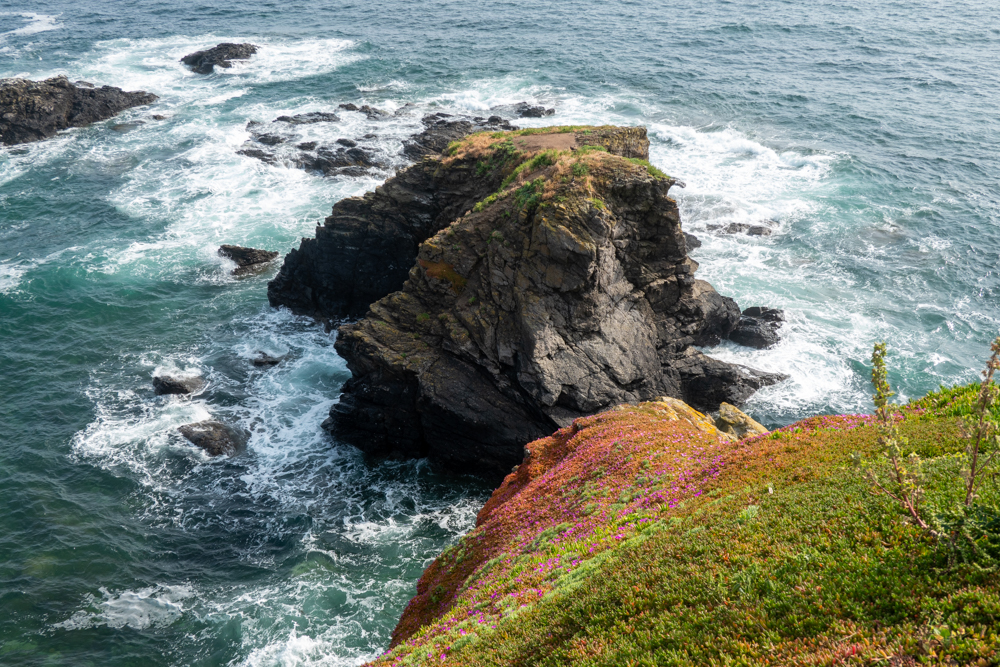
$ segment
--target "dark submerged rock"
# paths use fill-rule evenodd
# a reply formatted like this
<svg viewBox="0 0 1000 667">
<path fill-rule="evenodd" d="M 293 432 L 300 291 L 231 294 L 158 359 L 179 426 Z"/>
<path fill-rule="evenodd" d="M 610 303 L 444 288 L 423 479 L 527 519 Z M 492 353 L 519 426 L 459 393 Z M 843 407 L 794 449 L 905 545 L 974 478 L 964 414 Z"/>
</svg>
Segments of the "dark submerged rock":
<svg viewBox="0 0 1000 667">
<path fill-rule="evenodd" d="M 277 145 L 285 142 L 287 140 L 279 135 L 263 133 L 265 134 L 256 134 L 253 138 L 261 144 L 271 146 Z"/>
<path fill-rule="evenodd" d="M 37 141 L 54 136 L 58 131 L 73 127 L 80 127 L 112 117 L 129 108 L 151 104 L 159 97 L 143 91 L 128 92 L 107 85 L 99 88 L 74 85 L 64 75 L 38 82 L 22 79 L 0 79 L 0 140 L 5 145 L 13 145 Z"/>
<path fill-rule="evenodd" d="M 280 116 L 273 122 L 282 122 L 294 125 L 312 124 L 324 122 L 337 122 L 341 119 L 337 115 L 331 112 L 310 112 L 312 113 L 299 114 L 292 116 Z"/>
<path fill-rule="evenodd" d="M 190 67 L 194 71 L 201 74 L 209 74 L 213 72 L 215 67 L 228 68 L 232 67 L 232 61 L 247 60 L 258 51 L 258 46 L 247 43 L 240 44 L 230 43 L 222 43 L 209 49 L 195 52 L 182 57 L 181 62 Z"/>
<path fill-rule="evenodd" d="M 250 121 L 246 126 L 252 138 L 236 153 L 260 160 L 271 165 L 283 164 L 321 173 L 326 176 L 342 175 L 361 176 L 373 169 L 383 169 L 388 166 L 369 149 L 359 146 L 357 142 L 344 138 L 337 140 L 333 146 L 324 146 L 315 141 L 302 142 L 294 145 L 300 152 L 289 152 L 285 145 L 294 143 L 299 137 L 273 124 L 264 129 L 264 124 L 257 121 Z M 292 126 L 323 122 L 332 122 L 339 119 L 332 113 L 315 112 L 314 113 L 280 117 L 273 122 Z"/>
<path fill-rule="evenodd" d="M 284 357 L 274 357 L 262 351 L 258 351 L 257 356 L 250 361 L 256 367 L 271 367 L 280 363 Z"/>
<path fill-rule="evenodd" d="M 156 395 L 181 395 L 193 393 L 202 389 L 206 383 L 202 378 L 196 377 L 154 376 L 152 382 L 154 389 Z"/>
<path fill-rule="evenodd" d="M 237 453 L 242 445 L 242 438 L 235 430 L 223 423 L 213 420 L 204 421 L 180 426 L 178 430 L 186 439 L 207 452 L 210 456 L 233 455 Z"/>
<path fill-rule="evenodd" d="M 385 111 L 368 105 L 364 105 L 360 107 L 352 103 L 339 104 L 338 108 L 343 110 L 363 113 L 370 119 L 377 119 L 386 118 L 393 115 Z"/>
<path fill-rule="evenodd" d="M 521 460 L 524 444 L 580 417 L 623 403 L 672 395 L 704 410 L 744 400 L 757 389 L 784 377 L 708 358 L 694 347 L 727 338 L 742 315 L 734 302 L 693 276 L 698 265 L 687 257 L 676 203 L 667 193 L 674 181 L 653 177 L 645 167 L 617 156 L 649 159 L 645 128 L 594 128 L 578 137 L 571 134 L 528 135 L 528 153 L 512 155 L 502 141 L 450 157 L 429 156 L 367 196 L 339 202 L 316 237 L 288 255 L 279 276 L 268 286 L 271 302 L 314 314 L 343 318 L 368 310 L 364 319 L 339 327 L 336 348 L 353 374 L 324 426 L 340 438 L 378 456 L 428 456 L 452 468 L 500 476 Z M 581 154 L 563 151 L 557 164 L 542 167 L 510 186 L 508 193 L 474 209 L 523 161 L 550 144 L 569 145 L 578 140 L 610 150 L 585 153 L 590 181 L 561 180 Z M 522 188 L 539 178 L 553 187 L 548 200 L 531 199 Z"/>
<path fill-rule="evenodd" d="M 218 254 L 237 263 L 237 268 L 233 270 L 233 275 L 237 275 L 261 268 L 267 263 L 275 259 L 279 254 L 278 252 L 231 245 L 223 245 L 218 250 Z"/>
<path fill-rule="evenodd" d="M 768 236 L 772 235 L 773 231 L 772 227 L 760 224 L 756 225 L 747 223 L 731 223 L 723 227 L 718 225 L 709 227 L 709 229 L 714 231 L 718 230 L 726 234 L 745 234 L 749 236 Z M 775 221 L 768 221 L 769 224 Z"/>
</svg>

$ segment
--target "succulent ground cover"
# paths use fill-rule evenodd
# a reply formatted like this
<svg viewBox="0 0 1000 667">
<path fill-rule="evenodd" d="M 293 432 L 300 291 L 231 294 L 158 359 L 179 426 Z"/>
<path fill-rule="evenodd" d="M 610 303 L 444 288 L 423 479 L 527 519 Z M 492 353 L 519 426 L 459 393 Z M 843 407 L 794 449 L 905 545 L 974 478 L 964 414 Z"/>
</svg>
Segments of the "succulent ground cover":
<svg viewBox="0 0 1000 667">
<path fill-rule="evenodd" d="M 684 404 L 651 402 L 576 420 L 573 425 L 529 445 L 525 462 L 509 475 L 481 512 L 475 530 L 437 559 L 425 573 L 395 633 L 392 648 L 373 665 L 672 665 L 997 664 L 1000 659 L 1000 574 L 970 562 L 949 563 L 949 553 L 904 519 L 899 509 L 878 495 L 851 464 L 851 454 L 876 455 L 878 435 L 869 415 L 818 416 L 738 443 L 724 442 Z M 970 410 L 979 385 L 935 392 L 905 408 L 898 428 L 925 463 L 927 503 L 942 503 L 962 492 L 956 472 L 964 446 L 959 417 Z M 982 500 L 994 504 L 1000 497 L 996 478 L 983 486 Z"/>
</svg>

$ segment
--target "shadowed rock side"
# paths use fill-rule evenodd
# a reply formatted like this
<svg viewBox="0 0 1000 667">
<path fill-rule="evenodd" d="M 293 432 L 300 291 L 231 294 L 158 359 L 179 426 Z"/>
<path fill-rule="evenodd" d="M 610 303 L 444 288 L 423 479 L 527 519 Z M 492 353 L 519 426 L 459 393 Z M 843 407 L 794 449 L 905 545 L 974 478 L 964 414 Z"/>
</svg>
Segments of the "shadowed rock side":
<svg viewBox="0 0 1000 667">
<path fill-rule="evenodd" d="M 54 136 L 58 131 L 73 127 L 80 127 L 112 117 L 124 110 L 153 103 L 158 97 L 143 91 L 129 92 L 110 86 L 95 87 L 72 84 L 64 75 L 38 82 L 22 79 L 5 79 L 0 82 L 0 140 L 5 146 L 37 141 Z"/>
<path fill-rule="evenodd" d="M 268 297 L 272 306 L 285 306 L 298 313 L 337 319 L 363 316 L 373 302 L 401 288 L 415 262 L 419 244 L 446 226 L 493 192 L 526 155 L 512 147 L 509 152 L 494 155 L 485 162 L 474 156 L 444 158 L 437 154 L 427 155 L 418 163 L 402 171 L 371 193 L 338 201 L 313 239 L 303 239 L 299 248 L 287 254 L 280 272 L 268 285 Z M 605 128 L 591 128 L 588 133 L 563 132 L 572 143 L 604 146 L 610 152 L 628 157 L 647 159 L 649 145 L 645 128 Z M 460 137 L 477 128 L 475 124 L 467 123 Z M 441 145 L 435 138 L 421 145 Z M 439 127 L 435 119 L 428 129 Z"/>
<path fill-rule="evenodd" d="M 741 316 L 736 303 L 693 276 L 698 265 L 687 257 L 677 206 L 667 193 L 674 181 L 640 160 L 623 158 L 599 149 L 530 152 L 519 170 L 501 169 L 509 183 L 420 245 L 417 258 L 402 289 L 374 303 L 365 319 L 340 327 L 336 348 L 354 374 L 324 425 L 341 438 L 373 453 L 401 456 L 429 456 L 449 467 L 501 475 L 522 459 L 522 445 L 582 416 L 659 396 L 678 397 L 699 408 L 715 409 L 723 402 L 739 404 L 757 389 L 783 378 L 709 358 L 692 346 L 714 344 L 727 337 Z M 494 164 L 511 149 L 508 137 L 477 135 L 456 148 L 449 158 L 432 161 L 436 174 L 471 172 L 470 165 Z M 558 134 L 525 136 L 539 146 L 551 145 Z"/>
</svg>

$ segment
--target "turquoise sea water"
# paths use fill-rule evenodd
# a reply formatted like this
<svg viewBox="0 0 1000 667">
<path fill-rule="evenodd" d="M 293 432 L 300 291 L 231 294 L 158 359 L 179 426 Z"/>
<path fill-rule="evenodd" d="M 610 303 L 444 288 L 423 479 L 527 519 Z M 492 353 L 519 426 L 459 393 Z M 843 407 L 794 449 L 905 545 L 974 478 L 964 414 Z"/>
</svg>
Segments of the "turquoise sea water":
<svg viewBox="0 0 1000 667">
<path fill-rule="evenodd" d="M 688 185 L 676 191 L 686 229 L 702 238 L 700 275 L 741 303 L 786 308 L 782 344 L 767 352 L 722 345 L 710 354 L 791 375 L 791 381 L 758 394 L 746 409 L 767 424 L 782 424 L 812 413 L 868 410 L 866 360 L 875 339 L 890 341 L 893 381 L 905 398 L 973 377 L 1000 325 L 1000 128 L 995 107 L 1000 95 L 1000 9 L 976 2 L 675 2 L 352 2 L 334 3 L 138 0 L 128 3 L 36 0 L 0 3 L 0 76 L 48 77 L 56 74 L 156 93 L 159 103 L 42 143 L 0 151 L 0 665 L 354 665 L 381 652 L 423 566 L 469 527 L 489 490 L 476 480 L 438 474 L 422 462 L 366 464 L 353 449 L 332 442 L 318 426 L 348 374 L 323 327 L 266 306 L 266 274 L 237 280 L 214 251 L 223 242 L 285 251 L 313 229 L 337 199 L 371 189 L 386 177 L 328 179 L 236 155 L 250 121 L 362 102 L 393 110 L 413 102 L 414 112 L 381 122 L 345 112 L 340 124 L 308 129 L 327 139 L 376 133 L 383 159 L 402 167 L 401 144 L 428 111 L 478 112 L 524 100 L 557 108 L 556 117 L 519 123 L 644 123 L 650 130 L 652 162 Z M 240 425 L 252 434 L 245 454 L 209 461 L 178 437 L 175 426 L 211 415 Z M 185 71 L 179 57 L 222 41 L 254 41 L 262 50 L 249 63 L 206 77 Z M 150 377 L 163 370 L 202 373 L 210 386 L 194 398 L 153 397 Z M 766 221 L 776 226 L 771 237 L 726 236 L 720 226 Z M 258 350 L 288 355 L 282 366 L 262 372 L 248 363 Z"/>
</svg>

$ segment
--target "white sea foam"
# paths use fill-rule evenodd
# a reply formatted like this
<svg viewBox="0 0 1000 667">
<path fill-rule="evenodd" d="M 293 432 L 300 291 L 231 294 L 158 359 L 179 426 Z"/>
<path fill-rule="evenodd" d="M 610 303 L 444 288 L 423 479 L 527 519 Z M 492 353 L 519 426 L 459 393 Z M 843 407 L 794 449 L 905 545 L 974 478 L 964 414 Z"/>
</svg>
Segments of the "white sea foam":
<svg viewBox="0 0 1000 667">
<path fill-rule="evenodd" d="M 68 630 L 76 630 L 104 626 L 117 629 L 127 627 L 137 630 L 142 630 L 152 627 L 164 627 L 170 625 L 182 616 L 185 610 L 184 602 L 194 596 L 194 589 L 188 585 L 158 585 L 135 590 L 127 590 L 114 594 L 101 587 L 102 600 L 89 595 L 84 609 L 79 610 L 68 619 L 53 625 L 53 627 Z"/>
<path fill-rule="evenodd" d="M 43 32 L 60 29 L 64 26 L 58 22 L 59 15 L 49 15 L 27 12 L 22 13 L 8 12 L 0 12 L 0 16 L 16 16 L 26 20 L 26 24 L 19 28 L 0 33 L 0 43 L 9 37 L 31 35 Z"/>
<path fill-rule="evenodd" d="M 0 264 L 0 294 L 9 294 L 15 291 L 18 287 L 24 274 L 31 268 L 32 263 L 26 262 L 4 262 Z"/>
</svg>

